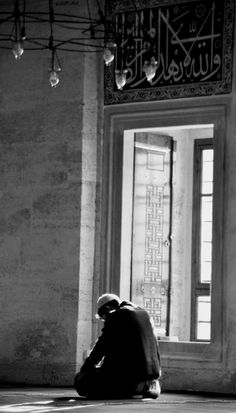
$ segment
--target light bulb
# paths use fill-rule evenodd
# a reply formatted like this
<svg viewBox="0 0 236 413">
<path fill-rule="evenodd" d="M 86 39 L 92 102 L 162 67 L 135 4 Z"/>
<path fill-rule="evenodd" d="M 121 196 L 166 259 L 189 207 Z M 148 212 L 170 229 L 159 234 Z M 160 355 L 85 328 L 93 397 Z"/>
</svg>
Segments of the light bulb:
<svg viewBox="0 0 236 413">
<path fill-rule="evenodd" d="M 17 40 L 19 41 L 14 41 L 13 44 L 12 48 L 12 52 L 16 60 L 19 60 L 24 52 L 23 43 L 23 41 L 21 41 Z"/>
<path fill-rule="evenodd" d="M 126 83 L 126 79 L 128 70 L 115 70 L 115 79 L 117 87 L 120 90 L 122 90 Z"/>
<path fill-rule="evenodd" d="M 54 70 L 52 70 L 50 71 L 49 80 L 50 86 L 55 88 L 58 84 L 60 80 L 59 77 L 58 72 Z"/>
<path fill-rule="evenodd" d="M 152 84 L 152 80 L 155 76 L 157 68 L 157 62 L 153 56 L 150 61 L 145 61 L 143 68 L 143 70 L 145 73 L 146 77 L 150 84 L 151 82 Z"/>
<path fill-rule="evenodd" d="M 108 66 L 113 62 L 114 58 L 114 48 L 115 50 L 116 44 L 114 43 L 107 43 L 104 49 L 104 53 L 103 56 L 105 63 L 106 66 Z"/>
</svg>

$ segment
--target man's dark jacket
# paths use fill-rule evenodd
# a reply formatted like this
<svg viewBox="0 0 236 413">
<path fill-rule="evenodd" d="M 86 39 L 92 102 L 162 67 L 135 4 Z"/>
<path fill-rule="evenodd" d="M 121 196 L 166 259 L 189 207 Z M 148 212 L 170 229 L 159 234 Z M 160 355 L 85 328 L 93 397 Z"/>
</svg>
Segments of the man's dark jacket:
<svg viewBox="0 0 236 413">
<path fill-rule="evenodd" d="M 101 368 L 106 374 L 130 381 L 136 382 L 150 380 L 158 378 L 160 373 L 160 358 L 157 340 L 154 335 L 153 330 L 148 313 L 142 308 L 137 306 L 130 302 L 124 301 L 120 304 L 119 309 L 107 315 L 101 335 L 98 339 L 90 354 L 82 367 L 81 372 L 88 370 L 98 364 L 103 359 Z"/>
</svg>

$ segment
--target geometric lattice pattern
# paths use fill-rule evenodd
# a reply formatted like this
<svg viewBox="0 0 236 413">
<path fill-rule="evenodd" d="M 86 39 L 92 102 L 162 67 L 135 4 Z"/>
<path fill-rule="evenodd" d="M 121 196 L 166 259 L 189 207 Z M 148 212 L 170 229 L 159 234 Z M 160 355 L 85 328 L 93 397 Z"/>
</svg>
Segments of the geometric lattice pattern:
<svg viewBox="0 0 236 413">
<path fill-rule="evenodd" d="M 146 213 L 145 236 L 145 258 L 144 262 L 145 266 L 144 283 L 144 306 L 153 320 L 156 327 L 161 327 L 161 303 L 160 288 L 162 276 L 163 232 L 163 212 L 164 186 L 146 185 Z"/>
<path fill-rule="evenodd" d="M 160 327 L 161 325 L 161 299 L 159 298 L 148 297 L 144 297 L 144 306 L 145 308 L 148 312 L 150 317 L 153 319 L 154 323 L 155 326 Z"/>
<path fill-rule="evenodd" d="M 161 186 L 147 185 L 146 190 L 146 215 L 145 238 L 145 269 L 144 282 L 156 282 L 161 280 L 162 274 L 162 259 L 163 237 L 163 196 L 164 188 Z"/>
</svg>

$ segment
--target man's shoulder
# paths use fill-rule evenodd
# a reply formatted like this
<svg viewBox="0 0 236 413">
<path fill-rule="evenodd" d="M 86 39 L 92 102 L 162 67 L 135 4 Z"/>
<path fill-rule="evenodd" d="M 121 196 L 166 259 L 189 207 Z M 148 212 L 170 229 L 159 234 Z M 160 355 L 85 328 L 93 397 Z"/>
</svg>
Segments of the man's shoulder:
<svg viewBox="0 0 236 413">
<path fill-rule="evenodd" d="M 128 308 L 126 307 L 130 308 L 134 308 L 135 306 L 135 304 L 130 301 L 126 300 L 125 300 L 121 302 L 119 306 L 119 309 Z"/>
<path fill-rule="evenodd" d="M 133 303 L 128 301 L 125 301 L 121 303 L 117 312 L 121 315 L 123 314 L 124 316 L 128 313 L 132 318 L 132 314 L 136 316 L 135 317 L 139 316 L 142 317 L 149 317 L 148 313 L 144 308 L 137 305 Z"/>
<path fill-rule="evenodd" d="M 120 303 L 119 307 L 121 308 L 125 306 L 126 308 L 126 306 L 139 309 L 143 308 L 133 302 L 128 300 L 124 300 Z"/>
<path fill-rule="evenodd" d="M 137 310 L 146 312 L 146 310 L 142 307 L 138 305 L 133 303 L 133 302 L 126 300 L 124 301 L 122 301 L 119 307 L 119 310 L 125 310 L 123 309 L 130 310 Z"/>
</svg>

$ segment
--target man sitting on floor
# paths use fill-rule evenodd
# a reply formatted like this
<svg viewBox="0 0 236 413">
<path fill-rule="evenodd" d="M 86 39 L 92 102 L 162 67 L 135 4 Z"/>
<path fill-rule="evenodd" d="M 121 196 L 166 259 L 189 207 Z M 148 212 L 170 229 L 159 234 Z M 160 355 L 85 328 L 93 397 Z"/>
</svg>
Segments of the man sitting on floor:
<svg viewBox="0 0 236 413">
<path fill-rule="evenodd" d="M 149 316 L 146 310 L 128 301 L 122 301 L 116 294 L 104 294 L 98 300 L 98 317 L 104 321 L 104 325 L 101 336 L 99 337 L 89 355 L 86 359 L 80 371 L 76 376 L 74 382 L 75 388 L 79 395 L 91 398 L 127 398 L 138 395 L 144 398 L 157 398 L 160 393 L 160 388 L 158 380 L 160 376 L 160 357 L 158 345 Z"/>
</svg>

